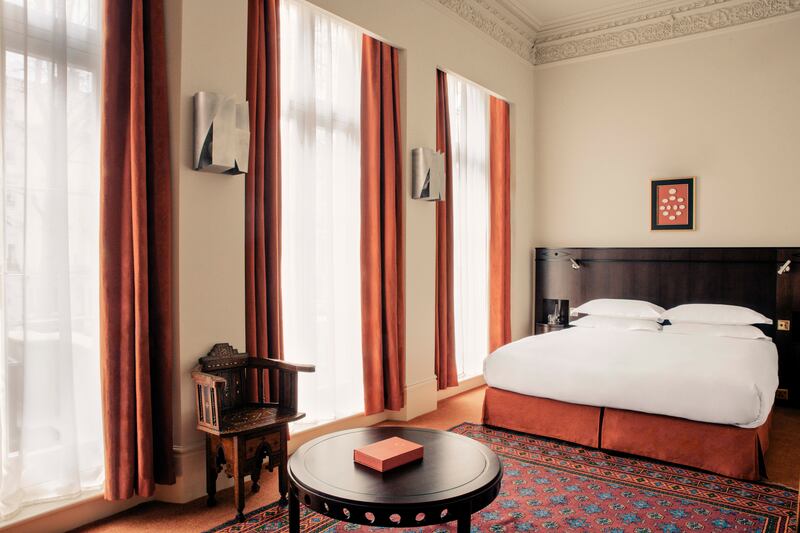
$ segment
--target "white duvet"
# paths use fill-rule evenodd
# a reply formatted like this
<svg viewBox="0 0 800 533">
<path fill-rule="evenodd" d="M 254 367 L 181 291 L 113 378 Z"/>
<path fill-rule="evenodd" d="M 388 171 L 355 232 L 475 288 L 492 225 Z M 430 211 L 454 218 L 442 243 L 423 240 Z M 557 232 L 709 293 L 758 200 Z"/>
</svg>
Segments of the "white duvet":
<svg viewBox="0 0 800 533">
<path fill-rule="evenodd" d="M 705 422 L 734 425 L 747 428 L 761 426 L 770 414 L 778 384 L 778 356 L 776 346 L 770 341 L 704 336 L 670 334 L 661 332 L 604 330 L 575 327 L 552 333 L 528 337 L 499 348 L 484 361 L 484 377 L 489 386 L 514 392 L 572 403 L 623 409 L 670 416 Z"/>
</svg>

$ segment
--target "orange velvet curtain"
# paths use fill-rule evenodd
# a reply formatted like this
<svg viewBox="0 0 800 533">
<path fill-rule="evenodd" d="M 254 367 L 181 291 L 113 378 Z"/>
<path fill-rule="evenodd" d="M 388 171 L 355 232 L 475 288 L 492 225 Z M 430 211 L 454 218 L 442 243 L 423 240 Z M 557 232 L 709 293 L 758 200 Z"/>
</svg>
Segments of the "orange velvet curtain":
<svg viewBox="0 0 800 533">
<path fill-rule="evenodd" d="M 446 173 L 445 200 L 436 203 L 436 258 L 435 291 L 435 367 L 438 390 L 458 385 L 455 351 L 453 283 L 453 207 L 450 197 L 452 193 L 452 158 L 448 104 L 447 76 L 445 72 L 437 69 L 436 102 L 436 149 L 445 154 L 445 169 Z"/>
<path fill-rule="evenodd" d="M 362 45 L 361 114 L 361 218 L 362 338 L 365 414 L 401 409 L 404 404 L 405 361 L 404 244 L 402 177 L 402 159 L 399 98 L 398 50 L 364 34 Z"/>
<path fill-rule="evenodd" d="M 103 94 L 102 106 L 100 188 L 100 304 L 101 320 L 100 341 L 105 447 L 105 497 L 111 500 L 153 495 L 156 483 L 170 484 L 175 482 L 172 448 L 172 400 L 173 346 L 172 288 L 172 210 L 163 7 L 163 0 L 116 0 L 104 3 Z"/>
<path fill-rule="evenodd" d="M 490 95 L 490 265 L 489 330 L 490 352 L 511 341 L 510 286 L 511 277 L 510 272 L 511 237 L 510 220 L 510 147 L 509 104 L 503 100 Z"/>
<path fill-rule="evenodd" d="M 248 354 L 254 357 L 283 359 L 281 296 L 281 179 L 280 140 L 279 0 L 249 0 L 247 38 L 247 95 L 250 117 L 250 148 L 248 170 L 245 180 L 245 232 L 246 348 Z M 265 382 L 265 394 L 273 397 L 277 388 L 276 375 L 268 389 Z M 258 391 L 250 390 L 250 398 L 256 399 Z M 250 382 L 255 383 L 255 370 L 251 370 Z"/>
</svg>

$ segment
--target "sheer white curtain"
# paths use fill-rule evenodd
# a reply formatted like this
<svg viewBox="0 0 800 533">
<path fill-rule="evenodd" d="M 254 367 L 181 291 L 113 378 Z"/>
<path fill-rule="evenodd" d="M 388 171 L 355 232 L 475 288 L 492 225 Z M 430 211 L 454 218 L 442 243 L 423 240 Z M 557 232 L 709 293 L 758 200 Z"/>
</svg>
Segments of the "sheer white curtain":
<svg viewBox="0 0 800 533">
<path fill-rule="evenodd" d="M 102 485 L 103 467 L 98 335 L 98 261 L 99 115 L 101 38 L 100 25 L 101 0 L 0 0 L 0 67 L 0 104 L 2 212 L 2 270 L 0 321 L 0 460 L 3 469 L 0 484 L 0 516 L 6 518 L 23 504 L 72 496 Z"/>
<path fill-rule="evenodd" d="M 316 364 L 316 373 L 300 375 L 299 408 L 308 414 L 302 424 L 315 424 L 358 413 L 364 409 L 362 373 L 360 255 L 360 123 L 361 31 L 298 0 L 283 0 L 281 4 L 282 263 L 284 350 L 286 360 Z"/>
<path fill-rule="evenodd" d="M 488 94 L 477 86 L 455 76 L 448 74 L 448 91 L 452 154 L 452 194 L 448 201 L 453 201 L 454 298 L 455 347 L 458 372 L 460 377 L 471 377 L 481 373 L 484 358 L 488 355 L 489 293 L 489 191 Z"/>
</svg>

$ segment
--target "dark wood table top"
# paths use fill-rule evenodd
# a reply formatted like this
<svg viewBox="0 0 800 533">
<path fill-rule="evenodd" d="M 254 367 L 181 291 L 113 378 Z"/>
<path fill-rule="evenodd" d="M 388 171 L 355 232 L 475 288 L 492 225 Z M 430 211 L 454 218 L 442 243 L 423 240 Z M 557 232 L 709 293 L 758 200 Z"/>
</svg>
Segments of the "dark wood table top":
<svg viewBox="0 0 800 533">
<path fill-rule="evenodd" d="M 379 427 L 347 430 L 325 435 L 302 445 L 291 457 L 288 463 L 288 471 L 291 482 L 314 494 L 339 501 L 371 505 L 377 508 L 384 506 L 397 507 L 426 505 L 461 501 L 485 493 L 488 488 L 498 487 L 502 476 L 501 464 L 496 454 L 479 442 L 457 434 L 439 430 L 405 427 Z M 354 462 L 352 450 L 393 436 L 397 436 L 424 446 L 423 460 L 382 473 Z"/>
</svg>

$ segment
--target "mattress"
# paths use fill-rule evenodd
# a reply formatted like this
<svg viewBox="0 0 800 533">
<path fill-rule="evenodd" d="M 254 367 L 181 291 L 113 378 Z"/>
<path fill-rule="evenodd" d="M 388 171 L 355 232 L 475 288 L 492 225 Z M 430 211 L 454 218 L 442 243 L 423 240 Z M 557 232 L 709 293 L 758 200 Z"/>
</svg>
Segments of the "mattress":
<svg viewBox="0 0 800 533">
<path fill-rule="evenodd" d="M 771 341 L 705 336 L 667 334 L 662 332 L 606 330 L 576 327 L 542 335 L 528 337 L 504 346 L 494 352 L 484 361 L 484 376 L 488 386 L 513 392 L 572 403 L 629 410 L 747 428 L 758 427 L 766 421 L 771 411 L 778 382 L 778 355 L 776 347 Z"/>
</svg>

